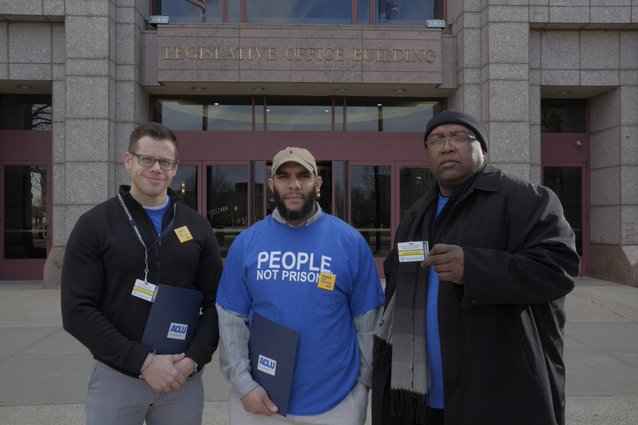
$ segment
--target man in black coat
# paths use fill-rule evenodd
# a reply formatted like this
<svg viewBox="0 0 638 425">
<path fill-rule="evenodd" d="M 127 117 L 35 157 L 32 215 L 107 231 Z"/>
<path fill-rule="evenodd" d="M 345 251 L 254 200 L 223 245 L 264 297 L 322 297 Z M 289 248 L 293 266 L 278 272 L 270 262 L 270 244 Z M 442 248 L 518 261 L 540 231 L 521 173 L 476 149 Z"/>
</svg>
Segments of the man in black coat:
<svg viewBox="0 0 638 425">
<path fill-rule="evenodd" d="M 487 143 L 478 123 L 473 117 L 457 112 L 444 112 L 435 116 L 427 125 L 425 136 L 425 155 L 434 180 L 424 196 L 408 211 L 398 228 L 394 248 L 385 260 L 386 298 L 384 317 L 375 340 L 372 405 L 373 425 L 406 424 L 485 425 L 565 425 L 565 368 L 563 360 L 564 297 L 572 290 L 580 262 L 574 245 L 574 233 L 565 219 L 560 201 L 552 191 L 507 175 L 486 163 Z M 398 243 L 427 241 L 431 249 L 423 262 L 400 262 Z M 414 251 L 403 251 L 402 259 L 415 255 Z"/>
<path fill-rule="evenodd" d="M 202 216 L 177 200 L 169 187 L 177 171 L 177 140 L 172 131 L 156 123 L 148 123 L 138 127 L 131 133 L 128 150 L 124 155 L 124 165 L 130 176 L 131 185 L 122 187 L 116 196 L 96 206 L 81 216 L 70 235 L 66 249 L 62 274 L 61 303 L 64 328 L 90 350 L 96 361 L 89 383 L 86 401 L 87 425 L 198 425 L 202 422 L 203 402 L 202 366 L 210 362 L 218 343 L 218 321 L 214 301 L 222 264 L 213 230 Z M 195 323 L 186 323 L 165 312 L 171 326 L 153 325 L 149 327 L 183 352 L 159 351 L 144 335 L 154 301 L 168 286 L 175 287 L 169 293 L 181 298 L 198 291 L 202 293 L 202 303 L 189 312 L 195 316 L 201 311 Z M 175 309 L 182 308 L 175 298 Z"/>
</svg>

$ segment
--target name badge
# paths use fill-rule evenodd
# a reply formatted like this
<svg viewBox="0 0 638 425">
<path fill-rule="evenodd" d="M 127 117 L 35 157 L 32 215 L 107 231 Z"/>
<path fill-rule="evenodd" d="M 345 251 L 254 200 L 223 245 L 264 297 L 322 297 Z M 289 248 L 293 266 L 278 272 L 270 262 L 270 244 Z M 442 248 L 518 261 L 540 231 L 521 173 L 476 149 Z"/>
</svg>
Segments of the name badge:
<svg viewBox="0 0 638 425">
<path fill-rule="evenodd" d="M 335 286 L 336 280 L 336 275 L 328 272 L 321 272 L 318 279 L 318 284 L 317 286 L 322 289 L 330 291 L 333 291 Z"/>
<path fill-rule="evenodd" d="M 401 242 L 397 244 L 398 248 L 398 255 L 400 263 L 409 262 L 420 262 L 425 260 L 425 258 L 429 253 L 429 246 L 428 241 L 411 241 L 409 242 Z"/>
<path fill-rule="evenodd" d="M 149 282 L 146 282 L 140 279 L 136 279 L 133 289 L 131 294 L 136 297 L 144 300 L 150 302 L 154 302 L 157 291 L 157 286 Z"/>
<path fill-rule="evenodd" d="M 178 239 L 181 243 L 184 243 L 189 241 L 193 239 L 193 237 L 186 225 L 181 227 L 174 229 L 174 231 Z"/>
</svg>

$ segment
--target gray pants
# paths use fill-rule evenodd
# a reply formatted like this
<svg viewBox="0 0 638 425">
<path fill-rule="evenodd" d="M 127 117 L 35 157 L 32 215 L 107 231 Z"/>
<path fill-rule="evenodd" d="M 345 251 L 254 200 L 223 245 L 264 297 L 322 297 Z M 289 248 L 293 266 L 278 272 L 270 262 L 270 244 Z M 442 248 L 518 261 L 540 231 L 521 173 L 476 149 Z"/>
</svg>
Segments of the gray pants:
<svg viewBox="0 0 638 425">
<path fill-rule="evenodd" d="M 156 393 L 142 380 L 125 375 L 97 361 L 93 372 L 90 378 L 86 403 L 87 425 L 142 425 L 145 420 L 147 425 L 201 425 L 203 408 L 203 389 L 201 372 L 191 376 L 179 391 L 167 393 Z"/>
<path fill-rule="evenodd" d="M 313 425 L 363 425 L 366 418 L 368 398 L 368 389 L 362 384 L 358 382 L 351 392 L 335 407 L 319 415 L 305 416 L 289 415 L 285 417 L 278 415 L 271 416 L 257 415 L 252 414 L 245 411 L 238 394 L 231 390 L 229 405 L 230 425 L 288 425 L 295 424 L 304 425 L 308 424 Z"/>
</svg>

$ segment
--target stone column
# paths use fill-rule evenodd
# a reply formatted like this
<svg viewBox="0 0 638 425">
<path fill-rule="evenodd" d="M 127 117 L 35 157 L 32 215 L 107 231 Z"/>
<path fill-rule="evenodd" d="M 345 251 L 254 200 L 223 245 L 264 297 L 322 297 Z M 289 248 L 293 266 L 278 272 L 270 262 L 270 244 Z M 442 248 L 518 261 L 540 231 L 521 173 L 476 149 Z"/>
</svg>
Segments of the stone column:
<svg viewBox="0 0 638 425">
<path fill-rule="evenodd" d="M 65 0 L 65 43 L 66 63 L 64 77 L 54 81 L 54 110 L 64 107 L 64 122 L 56 116 L 54 127 L 55 199 L 53 219 L 55 229 L 54 244 L 45 272 L 46 285 L 53 286 L 59 282 L 59 267 L 61 263 L 63 247 L 79 216 L 94 206 L 112 196 L 114 192 L 113 141 L 113 122 L 115 118 L 115 7 L 113 0 Z"/>
<path fill-rule="evenodd" d="M 481 108 L 483 124 L 489 134 L 488 157 L 491 163 L 509 173 L 529 181 L 531 168 L 530 142 L 529 81 L 529 8 L 526 0 L 517 0 L 504 2 L 500 0 L 483 0 L 481 12 L 481 98 L 483 103 Z"/>
<path fill-rule="evenodd" d="M 541 47 L 542 33 L 537 31 L 531 31 L 529 38 L 529 119 L 530 123 L 529 138 L 530 160 L 530 181 L 536 184 L 540 184 L 542 171 L 541 160 L 541 145 L 542 141 L 541 110 Z"/>
<path fill-rule="evenodd" d="M 638 286 L 638 31 L 626 31 L 621 33 L 621 106 L 620 134 L 621 182 L 621 218 L 623 250 L 629 267 L 628 273 L 631 285 Z M 638 1 L 633 9 L 638 22 Z"/>
<path fill-rule="evenodd" d="M 454 93 L 449 99 L 448 109 L 462 111 L 481 119 L 481 88 L 480 84 L 481 58 L 481 45 L 480 41 L 481 27 L 481 0 L 448 0 L 448 25 L 451 25 L 453 34 L 456 38 L 457 60 L 457 76 L 458 86 Z"/>
<path fill-rule="evenodd" d="M 52 224 L 53 230 L 52 245 L 45 263 L 43 274 L 44 285 L 50 287 L 58 286 L 64 251 L 64 244 L 66 240 L 65 229 L 66 196 L 65 161 L 65 126 L 66 104 L 66 73 L 65 66 L 66 54 L 65 27 L 62 23 L 53 25 L 53 70 L 52 93 L 52 132 L 53 196 Z"/>
<path fill-rule="evenodd" d="M 142 32 L 144 28 L 144 18 L 149 12 L 149 0 L 116 0 L 116 109 L 114 128 L 114 164 L 116 172 L 116 190 L 118 185 L 129 183 L 129 177 L 121 163 L 121 159 L 128 146 L 129 135 L 137 125 L 150 119 L 148 109 L 148 96 L 141 85 L 142 77 L 143 54 L 142 49 Z"/>
<path fill-rule="evenodd" d="M 615 89 L 593 98 L 590 102 L 590 147 L 591 169 L 590 186 L 591 274 L 595 276 L 618 281 L 622 280 L 620 270 L 628 270 L 621 247 L 620 166 L 620 89 Z"/>
</svg>

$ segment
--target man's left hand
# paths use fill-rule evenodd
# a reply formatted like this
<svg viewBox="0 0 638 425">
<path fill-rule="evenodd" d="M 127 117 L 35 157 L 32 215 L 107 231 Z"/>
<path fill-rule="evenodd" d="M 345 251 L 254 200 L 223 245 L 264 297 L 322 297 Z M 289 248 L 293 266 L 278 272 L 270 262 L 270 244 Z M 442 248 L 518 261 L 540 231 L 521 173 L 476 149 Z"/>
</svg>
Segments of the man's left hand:
<svg viewBox="0 0 638 425">
<path fill-rule="evenodd" d="M 180 374 L 184 379 L 188 378 L 195 370 L 195 363 L 192 359 L 188 357 L 184 357 L 173 364 Z"/>
<path fill-rule="evenodd" d="M 446 281 L 455 283 L 459 285 L 463 285 L 464 269 L 464 253 L 463 248 L 457 245 L 439 244 L 435 244 L 430 251 L 428 256 L 422 264 L 424 268 L 432 266 L 439 276 L 440 281 Z"/>
</svg>

